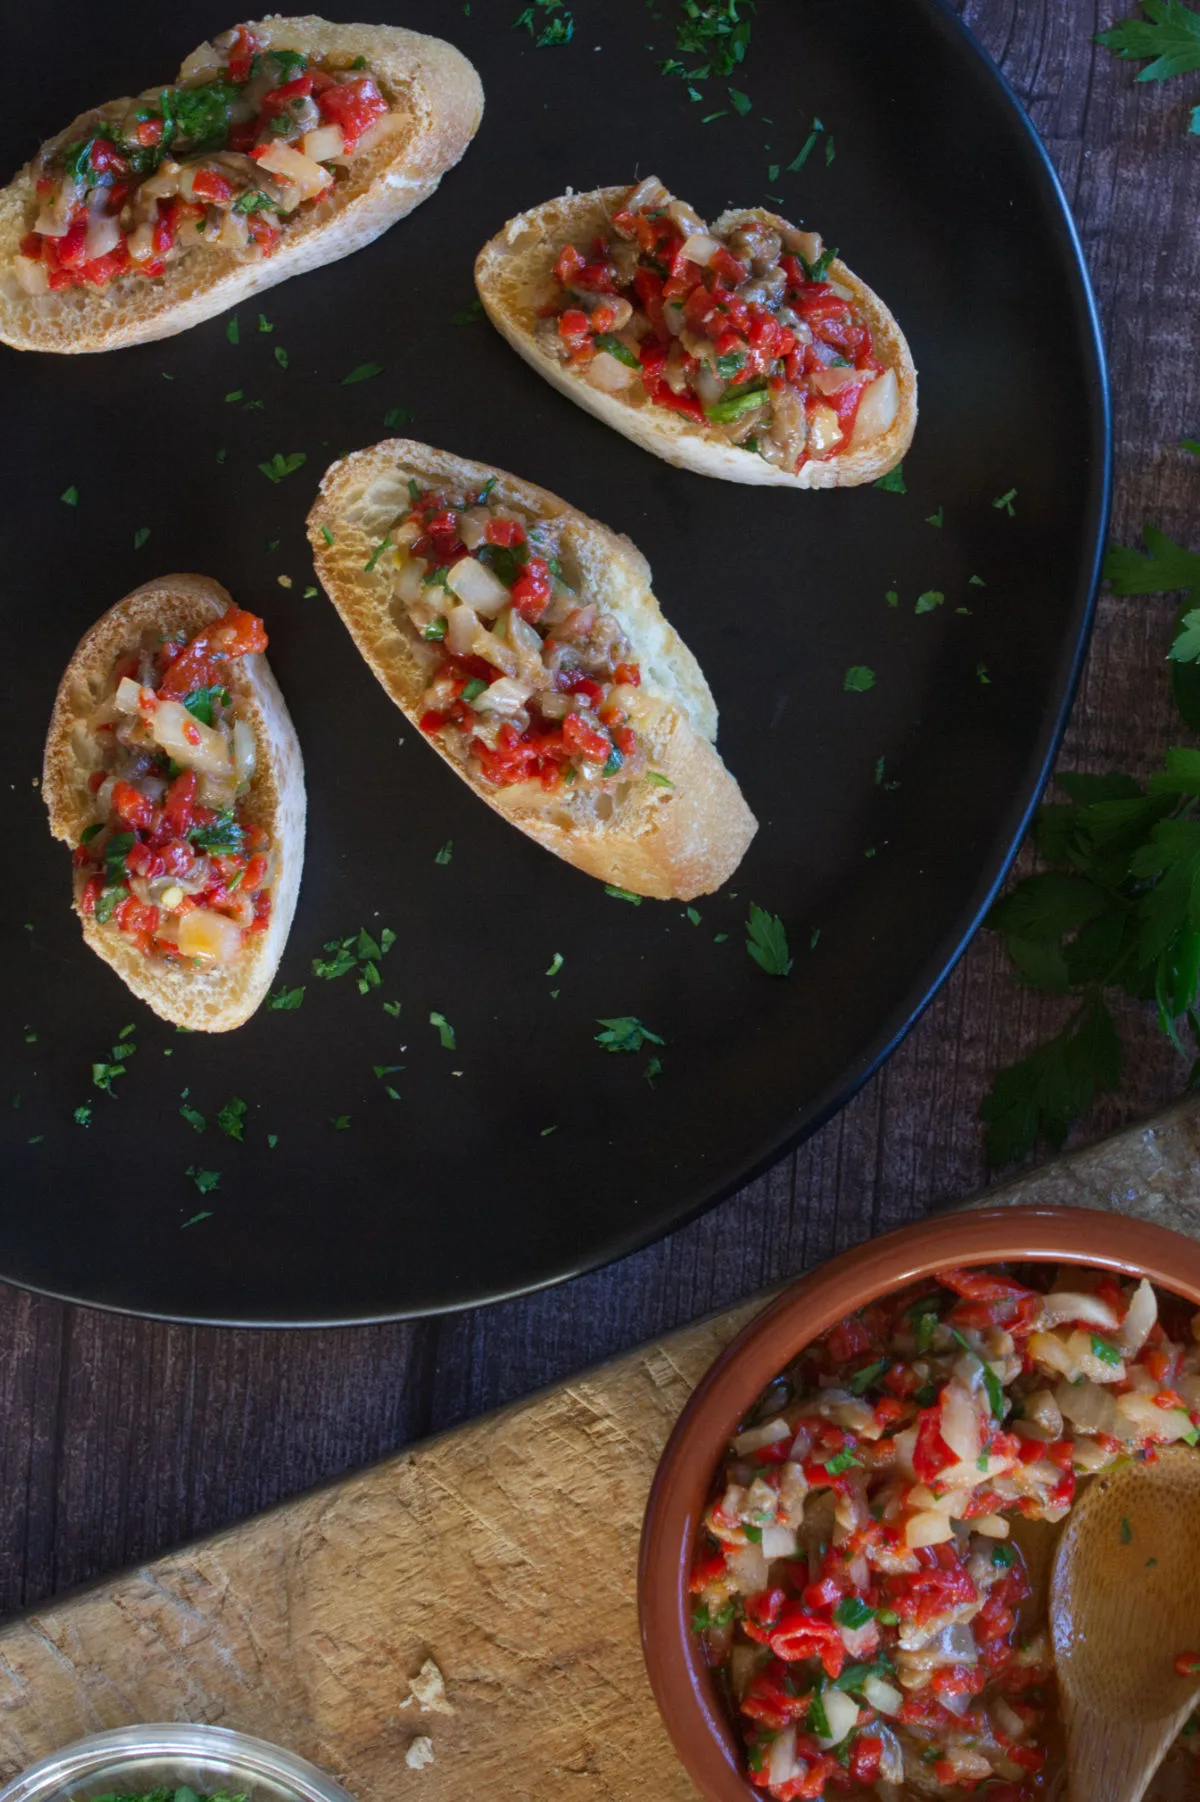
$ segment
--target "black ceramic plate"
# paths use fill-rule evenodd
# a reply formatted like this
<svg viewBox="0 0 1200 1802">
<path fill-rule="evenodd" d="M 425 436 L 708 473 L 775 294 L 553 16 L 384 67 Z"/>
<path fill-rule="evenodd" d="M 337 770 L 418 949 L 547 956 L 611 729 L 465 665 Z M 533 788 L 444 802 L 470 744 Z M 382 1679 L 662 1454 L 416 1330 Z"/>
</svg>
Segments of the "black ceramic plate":
<svg viewBox="0 0 1200 1802">
<path fill-rule="evenodd" d="M 709 1205 L 841 1106 L 912 1022 L 970 938 L 1019 838 L 1061 732 L 1085 638 L 1108 497 L 1103 355 L 1079 248 L 1052 171 L 1014 99 L 957 21 L 931 0 L 762 0 L 743 68 L 695 100 L 657 65 L 672 53 L 677 0 L 575 0 L 573 42 L 541 49 L 514 21 L 520 0 L 385 0 L 379 14 L 457 42 L 482 71 L 488 107 L 477 141 L 431 201 L 365 252 L 283 286 L 241 310 L 238 345 L 221 318 L 164 344 L 81 359 L 0 353 L 2 362 L 7 877 L 1 887 L 6 1141 L 0 1272 L 12 1280 L 104 1305 L 171 1316 L 264 1322 L 352 1320 L 454 1308 L 548 1283 L 633 1250 Z M 696 908 L 617 900 L 501 823 L 437 760 L 375 685 L 326 598 L 311 594 L 302 520 L 327 460 L 387 435 L 385 414 L 411 407 L 411 434 L 540 482 L 634 539 L 648 556 L 665 611 L 700 657 L 722 709 L 721 748 L 763 825 L 735 881 Z M 477 247 L 522 206 L 654 170 L 711 218 L 726 205 L 767 201 L 821 229 L 899 316 L 920 367 L 921 416 L 904 495 L 867 489 L 818 495 L 739 487 L 676 471 L 627 443 L 541 383 L 485 323 L 464 323 Z M 306 750 L 310 808 L 304 889 L 279 981 L 307 987 L 299 1012 L 267 1011 L 224 1038 L 184 1037 L 151 1017 L 84 947 L 69 905 L 68 854 L 50 839 L 35 779 L 55 683 L 82 629 L 136 583 L 175 569 L 207 571 L 268 620 L 272 658 Z M 214 4 L 63 1 L 48 62 L 38 8 L 11 12 L 8 59 L 35 76 L 12 87 L 0 118 L 0 167 L 11 169 L 83 106 L 169 76 L 192 45 L 234 20 Z M 379 991 L 313 977 L 323 943 L 363 927 L 396 932 Z M 743 948 L 749 901 L 782 915 L 796 963 L 785 981 L 762 974 Z M 662 1036 L 661 1075 L 593 1043 L 598 1019 L 631 1014 Z M 136 1050 L 110 1098 L 92 1087 L 91 1069 L 129 1022 Z M 220 1135 L 213 1117 L 234 1096 L 248 1103 L 243 1144 Z M 302 449 L 306 466 L 273 486 L 258 463 Z M 198 1137 L 179 1114 L 182 1090 L 210 1124 Z M 220 1186 L 201 1198 L 187 1167 L 220 1171 Z M 875 672 L 867 693 L 843 687 L 852 665 Z M 451 1053 L 429 1022 L 436 1010 L 458 1035 Z M 342 378 L 368 361 L 385 373 L 349 386 Z"/>
</svg>

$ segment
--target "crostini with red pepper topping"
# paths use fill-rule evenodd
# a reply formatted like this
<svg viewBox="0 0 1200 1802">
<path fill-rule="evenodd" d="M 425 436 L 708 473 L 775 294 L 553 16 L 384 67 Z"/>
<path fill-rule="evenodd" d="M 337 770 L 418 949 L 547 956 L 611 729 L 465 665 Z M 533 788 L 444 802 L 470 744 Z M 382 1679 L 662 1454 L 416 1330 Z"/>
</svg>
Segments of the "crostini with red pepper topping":
<svg viewBox="0 0 1200 1802">
<path fill-rule="evenodd" d="M 512 219 L 482 250 L 475 265 L 478 291 L 490 319 L 523 358 L 571 399 L 664 460 L 699 473 L 750 484 L 820 489 L 874 482 L 899 462 L 911 444 L 917 417 L 917 375 L 905 337 L 884 303 L 811 233 L 761 208 L 727 212 L 711 226 L 652 175 L 633 188 L 609 188 L 552 200 Z"/>
<path fill-rule="evenodd" d="M 688 900 L 719 887 L 736 869 L 758 825 L 716 749 L 717 707 L 695 658 L 661 614 L 646 561 L 633 544 L 541 488 L 499 470 L 410 441 L 392 440 L 338 461 L 326 473 L 308 523 L 317 574 L 376 678 L 431 744 L 489 805 L 543 846 L 598 879 L 640 895 Z"/>
<path fill-rule="evenodd" d="M 46 745 L 42 786 L 53 834 L 73 847 L 74 903 L 87 942 L 157 1014 L 190 1030 L 224 1031 L 244 1023 L 264 998 L 277 969 L 294 913 L 303 860 L 306 801 L 301 751 L 286 706 L 264 655 L 268 640 L 261 620 L 236 606 L 222 586 L 204 576 L 172 575 L 140 587 L 110 609 L 81 640 L 60 683 Z"/>
<path fill-rule="evenodd" d="M 334 24 L 305 15 L 242 24 L 204 43 L 186 59 L 175 82 L 89 110 L 49 142 L 0 195 L 0 339 L 21 350 L 96 351 L 153 340 L 188 328 L 291 276 L 340 258 L 374 239 L 431 194 L 471 141 L 482 115 L 482 87 L 470 61 L 441 40 L 397 28 Z"/>
</svg>

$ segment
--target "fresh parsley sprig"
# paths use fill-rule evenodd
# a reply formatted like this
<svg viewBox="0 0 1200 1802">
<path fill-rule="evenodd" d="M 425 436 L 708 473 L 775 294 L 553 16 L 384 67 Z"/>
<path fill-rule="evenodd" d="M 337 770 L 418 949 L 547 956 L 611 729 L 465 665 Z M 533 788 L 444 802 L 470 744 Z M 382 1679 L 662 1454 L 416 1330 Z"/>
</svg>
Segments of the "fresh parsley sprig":
<svg viewBox="0 0 1200 1802">
<path fill-rule="evenodd" d="M 1034 826 L 1034 842 L 1046 867 L 1022 881 L 992 907 L 985 925 L 999 934 L 1024 984 L 1074 1001 L 1074 1009 L 1057 1035 L 996 1075 L 982 1106 L 989 1162 L 998 1166 L 1028 1155 L 1041 1138 L 1056 1149 L 1099 1094 L 1117 1089 L 1123 1073 L 1123 1048 L 1107 997 L 1113 992 L 1156 1002 L 1160 1025 L 1180 1054 L 1194 1057 L 1190 1082 L 1200 1082 L 1200 817 L 1200 748 L 1169 748 L 1162 769 L 1143 784 L 1126 774 L 1062 774 L 1056 779 L 1068 802 L 1043 804 Z M 1186 591 L 1178 612 L 1170 652 L 1173 694 L 1185 724 L 1200 732 L 1200 558 L 1149 527 L 1144 534 L 1146 553 L 1119 547 L 1110 553 L 1104 569 L 1116 595 Z"/>
<path fill-rule="evenodd" d="M 1094 41 L 1124 59 L 1146 62 L 1135 78 L 1140 82 L 1164 80 L 1200 69 L 1200 13 L 1182 0 L 1141 0 L 1142 17 L 1132 16 L 1097 34 Z M 1194 107 L 1191 114 L 1189 133 L 1200 134 L 1200 107 Z"/>
</svg>

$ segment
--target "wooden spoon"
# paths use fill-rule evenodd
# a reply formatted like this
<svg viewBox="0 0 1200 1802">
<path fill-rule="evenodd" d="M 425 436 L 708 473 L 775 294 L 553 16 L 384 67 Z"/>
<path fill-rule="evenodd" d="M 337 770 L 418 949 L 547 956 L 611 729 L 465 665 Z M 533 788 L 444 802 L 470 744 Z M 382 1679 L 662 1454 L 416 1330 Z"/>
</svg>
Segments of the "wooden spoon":
<svg viewBox="0 0 1200 1802">
<path fill-rule="evenodd" d="M 1070 1802 L 1141 1802 L 1150 1781 L 1200 1695 L 1200 1676 L 1181 1678 L 1173 1668 L 1176 1654 L 1200 1651 L 1200 1452 L 1176 1446 L 1164 1448 L 1154 1464 L 1133 1463 L 1090 1481 L 1066 1521 L 1056 1555 L 1050 1594 L 1050 1619 L 1066 1733 Z"/>
</svg>

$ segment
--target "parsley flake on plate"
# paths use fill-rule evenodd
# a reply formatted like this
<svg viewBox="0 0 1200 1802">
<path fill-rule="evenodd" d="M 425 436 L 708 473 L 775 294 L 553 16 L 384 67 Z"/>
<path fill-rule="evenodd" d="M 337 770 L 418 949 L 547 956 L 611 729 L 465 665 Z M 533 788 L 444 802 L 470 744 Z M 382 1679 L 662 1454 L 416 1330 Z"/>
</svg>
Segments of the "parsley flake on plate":
<svg viewBox="0 0 1200 1802">
<path fill-rule="evenodd" d="M 218 1188 L 221 1180 L 221 1173 L 192 1165 L 187 1167 L 185 1174 L 192 1180 L 200 1194 L 207 1194 Z"/>
<path fill-rule="evenodd" d="M 240 341 L 239 317 L 235 314 L 227 321 L 226 332 L 227 341 L 232 345 L 238 345 Z"/>
<path fill-rule="evenodd" d="M 276 452 L 271 459 L 258 465 L 261 472 L 274 484 L 280 483 L 283 479 L 303 466 L 307 460 L 306 453 L 298 452 L 286 455 Z"/>
<path fill-rule="evenodd" d="M 351 1117 L 347 1115 L 341 1115 L 336 1117 L 331 1117 L 330 1123 L 334 1132 L 344 1132 L 349 1130 L 350 1126 Z"/>
<path fill-rule="evenodd" d="M 939 505 L 935 512 L 926 518 L 926 523 L 937 528 L 941 528 L 944 524 L 944 506 Z"/>
<path fill-rule="evenodd" d="M 151 528 L 147 526 L 143 526 L 135 529 L 133 537 L 133 546 L 135 550 L 142 548 L 148 540 L 151 534 Z"/>
<path fill-rule="evenodd" d="M 182 1091 L 179 1112 L 182 1118 L 198 1133 L 204 1133 L 206 1129 L 206 1123 L 205 1116 L 196 1109 L 188 1104 L 187 1098 L 190 1091 L 186 1088 Z"/>
<path fill-rule="evenodd" d="M 747 934 L 746 948 L 750 956 L 766 974 L 777 977 L 787 977 L 793 966 L 785 929 L 779 917 L 751 902 L 746 927 Z"/>
<path fill-rule="evenodd" d="M 385 365 L 373 362 L 367 362 L 356 366 L 352 371 L 341 379 L 341 386 L 354 385 L 363 381 L 375 378 L 384 372 Z"/>
<path fill-rule="evenodd" d="M 873 487 L 889 492 L 907 494 L 903 471 L 903 462 L 896 465 L 873 483 Z"/>
<path fill-rule="evenodd" d="M 918 597 L 914 609 L 915 614 L 924 614 L 935 610 L 944 604 L 945 596 L 942 591 L 926 591 Z"/>
<path fill-rule="evenodd" d="M 302 1005 L 305 993 L 305 986 L 300 986 L 290 989 L 280 989 L 269 995 L 267 1004 L 268 1008 L 275 1011 L 295 1011 Z"/>
<path fill-rule="evenodd" d="M 637 906 L 641 905 L 643 897 L 616 885 L 610 884 L 605 884 L 605 893 L 611 897 L 623 900 Z"/>
<path fill-rule="evenodd" d="M 477 297 L 466 306 L 455 311 L 451 316 L 451 323 L 457 326 L 468 326 L 481 320 L 485 314 L 482 300 Z"/>
<path fill-rule="evenodd" d="M 876 679 L 874 670 L 867 666 L 852 666 L 846 670 L 843 686 L 845 692 L 865 692 L 875 687 Z"/>
<path fill-rule="evenodd" d="M 180 1230 L 184 1230 L 205 1220 L 213 1217 L 211 1210 L 203 1210 L 196 1213 L 183 1223 Z"/>
<path fill-rule="evenodd" d="M 547 976 L 552 977 L 558 974 L 564 965 L 564 959 L 562 953 L 556 951 L 553 956 L 551 963 L 544 973 Z"/>
<path fill-rule="evenodd" d="M 453 1051 L 456 1047 L 456 1038 L 454 1030 L 443 1014 L 437 1011 L 431 1011 L 429 1015 L 429 1023 L 437 1029 L 442 1049 Z"/>
<path fill-rule="evenodd" d="M 394 430 L 400 426 L 411 423 L 415 417 L 415 410 L 410 407 L 396 407 L 388 410 L 384 417 L 385 427 L 390 430 Z"/>
<path fill-rule="evenodd" d="M 72 484 L 65 489 L 60 497 L 63 502 L 72 507 L 77 507 L 79 498 L 79 491 L 76 485 Z"/>
<path fill-rule="evenodd" d="M 607 1019 L 597 1019 L 597 1023 L 605 1030 L 594 1036 L 594 1041 L 611 1053 L 636 1053 L 648 1042 L 661 1046 L 665 1044 L 665 1040 L 645 1026 L 634 1016 L 625 1016 Z"/>
<path fill-rule="evenodd" d="M 247 1104 L 241 1097 L 234 1097 L 219 1110 L 216 1119 L 218 1127 L 224 1135 L 240 1142 L 244 1141 L 244 1122 L 247 1111 Z"/>
<path fill-rule="evenodd" d="M 453 853 L 453 839 L 446 841 L 435 854 L 434 860 L 436 865 L 443 866 L 451 864 Z"/>
<path fill-rule="evenodd" d="M 85 1127 L 90 1125 L 92 1117 L 92 1107 L 90 1103 L 84 1103 L 74 1109 L 73 1116 L 76 1123 Z"/>
<path fill-rule="evenodd" d="M 287 351 L 282 346 L 276 345 L 273 352 L 274 359 L 279 367 L 283 370 L 287 370 L 289 366 L 289 357 Z"/>
<path fill-rule="evenodd" d="M 1009 517 L 1015 517 L 1015 508 L 1014 503 L 1018 491 L 1014 488 L 997 497 L 991 503 L 994 509 L 1005 511 Z"/>
</svg>

